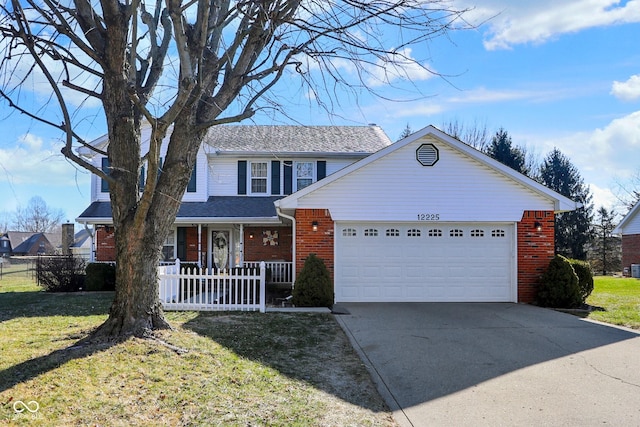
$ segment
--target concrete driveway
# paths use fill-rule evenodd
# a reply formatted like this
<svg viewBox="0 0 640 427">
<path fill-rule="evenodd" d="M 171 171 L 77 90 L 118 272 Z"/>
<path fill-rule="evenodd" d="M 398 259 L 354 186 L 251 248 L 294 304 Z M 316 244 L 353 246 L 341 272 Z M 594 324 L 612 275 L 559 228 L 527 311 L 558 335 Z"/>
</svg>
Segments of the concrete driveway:
<svg viewBox="0 0 640 427">
<path fill-rule="evenodd" d="M 640 426 L 640 335 L 633 331 L 583 320 L 574 316 L 528 305 L 501 303 L 351 303 L 338 305 L 337 309 L 346 313 L 336 317 L 371 372 L 381 393 L 394 413 L 394 417 L 401 426 L 485 425 L 490 426 L 593 426 L 597 425 Z"/>
</svg>

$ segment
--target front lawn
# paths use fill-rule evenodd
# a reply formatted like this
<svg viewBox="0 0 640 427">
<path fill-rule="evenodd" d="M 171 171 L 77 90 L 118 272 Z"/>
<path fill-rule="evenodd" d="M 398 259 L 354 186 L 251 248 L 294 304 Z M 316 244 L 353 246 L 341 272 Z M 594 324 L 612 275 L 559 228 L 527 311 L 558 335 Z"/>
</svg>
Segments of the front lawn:
<svg viewBox="0 0 640 427">
<path fill-rule="evenodd" d="M 587 316 L 591 319 L 613 324 L 624 326 L 636 329 L 640 329 L 640 279 L 603 276 L 597 276 L 593 278 L 595 282 L 593 292 L 586 302 L 590 305 L 604 309 L 603 311 L 593 311 Z"/>
<path fill-rule="evenodd" d="M 131 339 L 119 344 L 79 345 L 79 341 L 106 318 L 113 293 L 48 294 L 38 290 L 26 273 L 10 273 L 6 271 L 0 283 L 0 425 L 42 425 L 155 426 L 159 425 L 302 426 L 394 426 L 394 422 L 363 365 L 333 317 L 325 314 L 241 313 L 215 313 L 173 312 L 166 315 L 176 330 L 159 333 L 154 339 Z"/>
</svg>

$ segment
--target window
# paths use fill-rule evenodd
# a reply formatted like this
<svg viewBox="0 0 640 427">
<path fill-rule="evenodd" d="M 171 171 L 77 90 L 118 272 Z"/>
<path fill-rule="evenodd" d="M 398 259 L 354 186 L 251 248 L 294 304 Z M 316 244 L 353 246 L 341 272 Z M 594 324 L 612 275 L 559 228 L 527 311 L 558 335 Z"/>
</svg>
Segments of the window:
<svg viewBox="0 0 640 427">
<path fill-rule="evenodd" d="M 386 236 L 389 237 L 399 237 L 400 235 L 400 233 L 398 229 L 393 229 L 387 229 L 386 232 Z"/>
<path fill-rule="evenodd" d="M 442 237 L 442 230 L 438 229 L 432 229 L 428 230 L 428 237 Z"/>
<path fill-rule="evenodd" d="M 312 184 L 314 176 L 314 162 L 295 162 L 295 174 L 296 190 L 300 190 Z"/>
<path fill-rule="evenodd" d="M 106 158 L 102 158 L 101 168 L 103 172 L 107 175 L 110 175 L 110 164 L 109 159 L 105 157 Z M 106 193 L 110 192 L 109 191 L 109 184 L 107 180 L 101 179 L 101 192 Z"/>
<path fill-rule="evenodd" d="M 451 229 L 449 235 L 451 237 L 463 237 L 464 233 L 463 234 L 463 230 L 459 229 Z"/>
<path fill-rule="evenodd" d="M 342 230 L 342 236 L 345 237 L 355 237 L 357 234 L 356 230 L 352 228 L 347 228 Z"/>
<path fill-rule="evenodd" d="M 166 261 L 173 260 L 174 258 L 175 235 L 173 229 L 166 238 L 162 248 L 162 260 Z"/>
<path fill-rule="evenodd" d="M 505 231 L 500 229 L 496 229 L 491 231 L 491 237 L 505 237 Z"/>
<path fill-rule="evenodd" d="M 407 232 L 407 236 L 410 237 L 420 237 L 421 235 L 421 231 L 418 229 L 409 229 Z"/>
<path fill-rule="evenodd" d="M 185 191 L 192 193 L 197 191 L 196 183 L 197 177 L 197 173 L 196 169 L 198 164 L 194 164 L 194 167 L 192 171 L 190 179 L 188 183 L 187 190 Z"/>
<path fill-rule="evenodd" d="M 364 232 L 364 236 L 367 237 L 373 237 L 378 236 L 378 230 L 376 229 L 365 229 Z"/>
<path fill-rule="evenodd" d="M 251 180 L 250 178 L 251 188 L 251 193 L 267 194 L 267 177 L 268 171 L 267 162 L 252 162 L 250 166 Z"/>
<path fill-rule="evenodd" d="M 472 231 L 471 229 L 470 236 L 473 237 L 484 237 L 484 231 L 480 229 L 473 229 Z"/>
</svg>

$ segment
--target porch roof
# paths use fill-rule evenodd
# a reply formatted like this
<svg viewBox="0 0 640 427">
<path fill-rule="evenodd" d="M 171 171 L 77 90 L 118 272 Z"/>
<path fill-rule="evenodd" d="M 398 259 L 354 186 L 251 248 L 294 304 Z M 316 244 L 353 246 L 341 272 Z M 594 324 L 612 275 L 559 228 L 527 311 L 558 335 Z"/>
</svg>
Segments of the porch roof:
<svg viewBox="0 0 640 427">
<path fill-rule="evenodd" d="M 183 202 L 180 207 L 175 222 L 209 221 L 214 222 L 243 222 L 252 221 L 267 222 L 279 221 L 274 202 L 284 196 L 266 197 L 226 196 L 211 196 L 204 202 Z M 75 220 L 79 222 L 98 223 L 112 223 L 111 202 L 94 202 Z"/>
</svg>

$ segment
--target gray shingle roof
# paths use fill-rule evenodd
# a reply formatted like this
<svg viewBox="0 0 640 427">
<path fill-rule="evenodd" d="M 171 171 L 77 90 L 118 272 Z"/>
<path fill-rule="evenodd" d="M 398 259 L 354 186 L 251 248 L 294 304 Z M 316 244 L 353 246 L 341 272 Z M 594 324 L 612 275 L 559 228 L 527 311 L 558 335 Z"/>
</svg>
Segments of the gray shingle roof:
<svg viewBox="0 0 640 427">
<path fill-rule="evenodd" d="M 211 127 L 204 140 L 205 144 L 220 152 L 225 152 L 312 153 L 373 153 L 393 143 L 380 127 L 374 125 L 364 126 L 261 126 L 226 125 Z"/>
<path fill-rule="evenodd" d="M 274 201 L 284 196 L 268 197 L 224 196 L 212 196 L 205 202 L 183 202 L 180 207 L 176 219 L 185 218 L 266 218 L 277 217 Z M 102 218 L 111 218 L 111 206 L 110 202 L 94 202 L 77 218 L 80 220 L 86 220 Z"/>
</svg>

